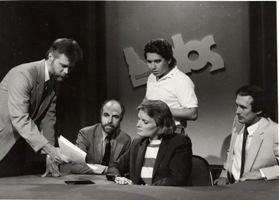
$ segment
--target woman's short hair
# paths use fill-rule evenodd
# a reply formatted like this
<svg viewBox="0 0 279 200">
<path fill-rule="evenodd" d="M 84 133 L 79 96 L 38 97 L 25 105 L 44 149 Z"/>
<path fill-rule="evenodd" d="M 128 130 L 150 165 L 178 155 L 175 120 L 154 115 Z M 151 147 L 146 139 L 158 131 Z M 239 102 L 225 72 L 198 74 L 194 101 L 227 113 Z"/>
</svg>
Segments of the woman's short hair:
<svg viewBox="0 0 279 200">
<path fill-rule="evenodd" d="M 166 40 L 164 39 L 154 39 L 150 41 L 145 45 L 144 52 L 144 56 L 146 60 L 147 56 L 147 53 L 155 53 L 159 55 L 165 59 L 165 60 L 170 61 L 169 65 L 169 69 L 170 67 L 172 70 L 173 66 L 174 68 L 177 62 L 173 55 L 172 45 Z"/>
<path fill-rule="evenodd" d="M 167 104 L 162 101 L 158 100 L 145 100 L 137 107 L 138 111 L 142 110 L 143 111 L 150 117 L 154 119 L 158 129 L 157 136 L 158 134 L 159 138 L 167 135 L 173 134 L 175 129 L 175 123 L 171 112 Z"/>
</svg>

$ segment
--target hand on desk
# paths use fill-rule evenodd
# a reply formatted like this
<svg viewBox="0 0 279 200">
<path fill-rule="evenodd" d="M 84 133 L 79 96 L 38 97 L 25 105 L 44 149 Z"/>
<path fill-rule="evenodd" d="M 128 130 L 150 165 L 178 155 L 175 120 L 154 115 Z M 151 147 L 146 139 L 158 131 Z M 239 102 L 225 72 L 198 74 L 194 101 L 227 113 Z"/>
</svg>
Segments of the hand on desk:
<svg viewBox="0 0 279 200">
<path fill-rule="evenodd" d="M 46 170 L 42 177 L 50 176 L 57 177 L 61 175 L 59 169 L 59 164 L 63 163 L 63 162 L 67 163 L 68 161 L 66 157 L 62 154 L 60 153 L 59 148 L 56 148 L 50 144 L 48 144 L 42 148 L 43 152 L 47 154 L 46 159 Z"/>
<path fill-rule="evenodd" d="M 132 181 L 131 180 L 124 177 L 115 177 L 115 178 L 114 182 L 118 184 L 125 185 L 131 185 L 132 183 Z"/>
<path fill-rule="evenodd" d="M 42 177 L 47 177 L 51 176 L 53 177 L 57 177 L 61 176 L 59 169 L 58 163 L 52 160 L 51 159 L 49 155 L 47 155 L 46 158 L 46 170 L 44 174 L 43 173 Z"/>
<path fill-rule="evenodd" d="M 262 177 L 260 172 L 258 169 L 257 171 L 253 171 L 244 173 L 242 177 L 241 177 L 239 181 L 242 182 L 248 180 L 255 180 L 264 179 L 264 177 Z"/>
<path fill-rule="evenodd" d="M 224 177 L 220 177 L 214 181 L 214 185 L 220 185 L 220 186 L 229 184 L 229 182 L 228 178 Z"/>
</svg>

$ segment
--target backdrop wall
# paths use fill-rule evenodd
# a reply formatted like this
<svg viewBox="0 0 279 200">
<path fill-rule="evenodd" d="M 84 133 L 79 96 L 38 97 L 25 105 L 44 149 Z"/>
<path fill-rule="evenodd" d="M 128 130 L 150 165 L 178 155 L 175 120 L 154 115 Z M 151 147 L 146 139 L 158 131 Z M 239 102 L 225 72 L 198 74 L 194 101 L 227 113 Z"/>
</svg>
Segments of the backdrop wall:
<svg viewBox="0 0 279 200">
<path fill-rule="evenodd" d="M 213 35 L 216 45 L 212 50 L 220 55 L 224 61 L 226 68 L 210 73 L 210 66 L 188 74 L 196 86 L 196 91 L 199 101 L 199 118 L 193 122 L 189 122 L 187 131 L 193 142 L 193 152 L 206 158 L 212 164 L 222 164 L 224 160 L 234 113 L 235 90 L 242 85 L 250 82 L 261 85 L 274 96 L 269 111 L 277 111 L 277 79 L 276 40 L 276 8 L 274 2 L 178 2 L 150 2 L 146 1 L 138 2 L 117 1 L 95 2 L 91 1 L 53 2 L 7 2 L 0 2 L 0 78 L 2 79 L 9 69 L 16 65 L 26 62 L 42 59 L 53 40 L 59 37 L 70 37 L 76 39 L 84 50 L 84 59 L 75 69 L 69 78 L 62 85 L 57 110 L 57 133 L 63 135 L 71 141 L 75 141 L 79 129 L 93 124 L 99 121 L 99 112 L 100 106 L 105 99 L 112 98 L 118 99 L 125 104 L 127 111 L 121 127 L 132 136 L 136 138 L 137 106 L 145 96 L 145 85 L 133 89 L 122 50 L 131 46 L 143 61 L 143 50 L 145 43 L 151 39 L 160 37 L 172 41 L 171 37 L 180 32 L 185 43 L 194 40 L 200 40 L 209 35 Z M 273 112 L 273 116 L 277 117 L 277 112 Z"/>
<path fill-rule="evenodd" d="M 106 29 L 105 37 L 106 43 L 107 93 L 108 98 L 117 98 L 125 104 L 127 112 L 121 127 L 133 137 L 136 137 L 136 130 L 137 114 L 136 107 L 144 97 L 145 93 L 145 85 L 133 89 L 129 76 L 128 68 L 125 61 L 122 51 L 124 48 L 133 47 L 142 60 L 143 58 L 143 49 L 146 42 L 154 38 L 164 38 L 171 42 L 171 38 L 174 34 L 181 33 L 185 43 L 192 40 L 199 40 L 208 35 L 213 35 L 217 46 L 214 50 L 222 57 L 225 63 L 225 69 L 212 73 L 209 72 L 210 66 L 202 70 L 188 74 L 193 81 L 196 87 L 196 92 L 199 102 L 199 116 L 197 121 L 189 122 L 187 131 L 192 140 L 193 146 L 193 153 L 207 158 L 210 163 L 222 164 L 225 158 L 225 149 L 228 144 L 228 138 L 234 115 L 234 102 L 235 98 L 234 93 L 237 88 L 245 84 L 249 83 L 249 7 L 247 2 L 107 2 L 105 7 Z"/>
</svg>

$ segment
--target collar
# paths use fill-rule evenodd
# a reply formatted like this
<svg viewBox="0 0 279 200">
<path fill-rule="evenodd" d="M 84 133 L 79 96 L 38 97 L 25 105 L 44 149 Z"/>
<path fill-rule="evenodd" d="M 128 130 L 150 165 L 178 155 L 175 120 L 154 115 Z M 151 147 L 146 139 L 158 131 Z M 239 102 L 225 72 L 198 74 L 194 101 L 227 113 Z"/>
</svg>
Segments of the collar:
<svg viewBox="0 0 279 200">
<path fill-rule="evenodd" d="M 105 141 L 108 134 L 104 131 L 103 130 L 102 128 L 102 141 Z"/>
<path fill-rule="evenodd" d="M 48 69 L 46 61 L 45 62 L 45 82 L 49 80 L 50 80 L 50 78 Z"/>
<path fill-rule="evenodd" d="M 150 144 L 153 145 L 159 145 L 160 144 L 162 140 L 160 139 L 152 139 L 154 140 L 150 140 Z"/>
<path fill-rule="evenodd" d="M 247 126 L 247 129 L 249 136 L 253 135 L 254 132 L 255 134 L 255 132 L 258 128 L 260 123 L 262 123 L 263 119 L 262 117 L 259 121 L 254 124 L 249 126 L 248 128 Z"/>
<path fill-rule="evenodd" d="M 171 78 L 175 75 L 178 70 L 177 66 L 174 67 L 165 75 L 156 81 L 164 80 L 170 78 Z"/>
</svg>

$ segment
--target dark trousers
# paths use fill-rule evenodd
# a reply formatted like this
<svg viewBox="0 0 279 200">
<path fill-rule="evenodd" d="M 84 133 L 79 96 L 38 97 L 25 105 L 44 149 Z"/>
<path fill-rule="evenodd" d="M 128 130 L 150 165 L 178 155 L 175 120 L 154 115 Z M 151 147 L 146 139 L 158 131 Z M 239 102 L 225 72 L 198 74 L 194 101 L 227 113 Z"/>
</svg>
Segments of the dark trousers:
<svg viewBox="0 0 279 200">
<path fill-rule="evenodd" d="M 45 166 L 46 162 L 45 159 L 45 155 L 43 155 L 39 152 L 36 153 L 26 142 L 23 138 L 20 137 L 4 158 L 0 161 L 0 177 L 15 176 L 33 174 L 43 174 L 45 170 Z"/>
</svg>

